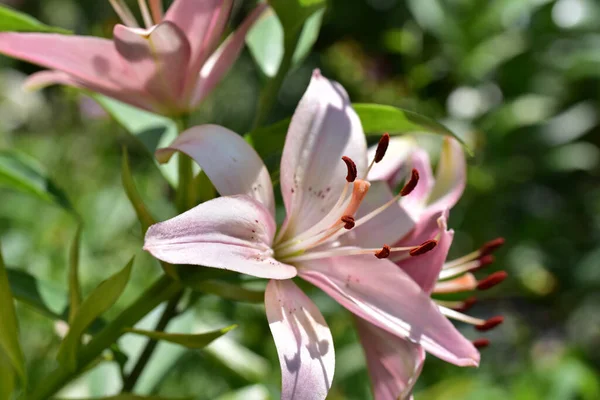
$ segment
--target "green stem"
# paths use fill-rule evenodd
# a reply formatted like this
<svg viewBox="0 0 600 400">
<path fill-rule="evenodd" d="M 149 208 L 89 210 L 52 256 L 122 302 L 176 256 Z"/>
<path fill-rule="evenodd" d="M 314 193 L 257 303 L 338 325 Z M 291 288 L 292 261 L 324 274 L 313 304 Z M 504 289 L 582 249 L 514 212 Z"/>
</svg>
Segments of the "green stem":
<svg viewBox="0 0 600 400">
<path fill-rule="evenodd" d="M 119 314 L 116 318 L 96 335 L 81 351 L 79 355 L 77 369 L 73 371 L 60 367 L 55 370 L 45 379 L 37 385 L 33 393 L 29 396 L 27 400 L 47 400 L 66 384 L 80 374 L 87 366 L 93 362 L 124 333 L 124 328 L 133 326 L 163 301 L 169 300 L 180 293 L 182 289 L 181 283 L 171 279 L 167 276 L 162 276 L 130 306 Z"/>
<path fill-rule="evenodd" d="M 150 359 L 159 341 L 153 339 L 149 339 L 132 371 L 125 380 L 123 385 L 122 392 L 132 392 L 146 365 Z M 170 299 L 164 311 L 154 329 L 154 331 L 164 331 L 172 318 L 177 315 L 176 308 L 182 296 L 183 292 L 181 292 L 177 295 Z"/>
<path fill-rule="evenodd" d="M 255 119 L 253 123 L 253 130 L 264 124 L 274 105 L 285 78 L 293 63 L 293 56 L 297 47 L 300 35 L 298 33 L 284 43 L 284 54 L 280 65 L 276 75 L 272 78 L 269 81 L 261 93 L 259 98 L 258 107 Z"/>
<path fill-rule="evenodd" d="M 178 188 L 176 194 L 176 204 L 178 212 L 184 212 L 190 209 L 196 205 L 196 194 L 194 190 L 193 177 L 192 160 L 186 155 L 182 153 L 178 153 L 178 171 L 179 177 Z M 188 118 L 185 116 L 175 120 L 178 130 L 179 135 L 188 128 L 189 123 Z"/>
</svg>

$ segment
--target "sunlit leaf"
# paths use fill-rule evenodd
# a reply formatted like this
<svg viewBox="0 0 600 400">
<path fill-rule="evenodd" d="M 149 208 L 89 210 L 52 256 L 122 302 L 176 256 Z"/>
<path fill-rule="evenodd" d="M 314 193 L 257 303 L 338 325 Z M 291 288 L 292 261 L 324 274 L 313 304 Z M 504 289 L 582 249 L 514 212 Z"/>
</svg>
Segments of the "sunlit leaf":
<svg viewBox="0 0 600 400">
<path fill-rule="evenodd" d="M 80 225 L 78 228 L 70 250 L 69 265 L 69 308 L 69 324 L 71 324 L 79 308 L 81 301 L 81 291 L 79 281 L 79 257 L 82 227 Z"/>
<path fill-rule="evenodd" d="M 154 219 L 147 208 L 138 191 L 133 180 L 129 163 L 128 151 L 124 148 L 123 150 L 122 163 L 122 182 L 127 196 L 135 211 L 142 228 L 142 234 L 144 234 L 151 225 L 155 223 Z"/>
<path fill-rule="evenodd" d="M 425 132 L 451 136 L 464 144 L 463 140 L 443 125 L 430 118 L 415 112 L 387 105 L 359 103 L 355 103 L 352 105 L 360 119 L 364 130 L 367 135 L 372 134 L 378 135 L 387 132 L 391 135 L 407 133 L 408 132 Z"/>
<path fill-rule="evenodd" d="M 71 33 L 70 31 L 60 28 L 47 25 L 30 16 L 30 15 L 19 12 L 11 8 L 4 6 L 0 6 L 0 31 L 34 32 L 60 33 L 67 34 Z"/>
<path fill-rule="evenodd" d="M 284 29 L 285 35 L 294 35 L 298 33 L 307 19 L 326 5 L 326 0 L 269 0 L 269 3 L 276 13 Z"/>
<path fill-rule="evenodd" d="M 156 149 L 168 146 L 177 136 L 177 127 L 174 121 L 168 118 L 146 111 L 98 94 L 93 94 L 93 98 L 127 131 L 140 142 L 154 160 L 154 153 Z M 173 185 L 176 183 L 177 173 L 177 167 L 176 156 L 169 163 L 162 164 L 155 163 L 168 181 Z"/>
<path fill-rule="evenodd" d="M 264 74 L 269 77 L 274 77 L 278 71 L 284 55 L 284 30 L 278 17 L 272 10 L 268 10 L 255 24 L 246 37 L 246 42 L 251 54 L 259 67 Z M 317 39 L 321 26 L 324 13 L 324 7 L 309 17 L 304 24 L 295 50 L 292 59 L 292 67 L 297 65 L 303 61 L 310 52 Z"/>
<path fill-rule="evenodd" d="M 1 323 L 0 328 L 0 374 L 3 375 L 0 381 L 8 385 L 14 381 L 13 377 L 16 372 L 24 385 L 26 381 L 25 366 L 22 350 L 19 342 L 18 323 L 15 311 L 13 298 L 11 292 L 7 274 L 1 252 L 0 253 L 0 319 Z"/>
<path fill-rule="evenodd" d="M 205 293 L 213 294 L 229 300 L 253 303 L 262 303 L 264 300 L 264 291 L 248 289 L 243 287 L 238 284 L 228 282 L 213 280 L 201 280 L 197 281 L 184 281 L 183 284 L 193 289 Z"/>
<path fill-rule="evenodd" d="M 73 213 L 75 212 L 65 193 L 55 185 L 41 165 L 37 161 L 30 157 L 14 150 L 0 150 L 0 187 L 4 187 L 20 191 L 34 196 L 40 199 L 60 206 Z"/>
<path fill-rule="evenodd" d="M 188 348 L 195 349 L 199 349 L 203 348 L 209 344 L 214 340 L 237 327 L 237 325 L 231 325 L 221 329 L 199 334 L 180 334 L 134 329 L 127 329 L 127 332 L 145 336 L 155 340 L 161 340 L 181 345 Z"/>
<path fill-rule="evenodd" d="M 76 369 L 77 365 L 77 355 L 81 342 L 81 338 L 84 333 L 97 317 L 101 315 L 113 305 L 121 295 L 128 283 L 133 263 L 132 258 L 127 265 L 120 271 L 101 283 L 82 303 L 71 324 L 67 335 L 61 344 L 57 357 L 63 366 L 71 371 Z"/>
</svg>

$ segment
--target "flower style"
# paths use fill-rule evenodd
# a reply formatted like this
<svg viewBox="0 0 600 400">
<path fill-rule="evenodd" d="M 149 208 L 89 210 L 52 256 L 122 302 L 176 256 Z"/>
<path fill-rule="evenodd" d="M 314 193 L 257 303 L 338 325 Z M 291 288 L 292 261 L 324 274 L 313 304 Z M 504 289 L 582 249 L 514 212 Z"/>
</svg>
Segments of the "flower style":
<svg viewBox="0 0 600 400">
<path fill-rule="evenodd" d="M 0 53 L 37 64 L 50 69 L 32 75 L 26 84 L 33 89 L 53 84 L 62 84 L 91 90 L 144 109 L 167 115 L 177 115 L 194 109 L 220 81 L 236 60 L 243 46 L 246 34 L 265 8 L 267 4 L 260 4 L 232 34 L 219 46 L 232 5 L 232 0 L 175 0 L 163 17 L 161 0 L 150 0 L 150 9 L 145 0 L 138 0 L 146 28 L 140 28 L 124 0 L 109 0 L 125 25 L 118 24 L 114 27 L 113 40 L 94 37 L 55 34 L 0 32 Z"/>
<path fill-rule="evenodd" d="M 170 147 L 157 152 L 158 160 L 165 161 L 176 151 L 185 152 L 199 163 L 222 196 L 202 204 L 172 219 L 153 225 L 147 232 L 144 248 L 159 259 L 176 264 L 191 264 L 232 270 L 269 279 L 265 295 L 267 317 L 278 351 L 282 372 L 282 399 L 325 399 L 333 378 L 335 359 L 331 333 L 320 311 L 290 278 L 297 276 L 317 286 L 353 313 L 391 336 L 419 344 L 430 353 L 457 365 L 478 366 L 479 353 L 470 341 L 464 338 L 442 314 L 426 292 L 390 260 L 423 258 L 436 245 L 435 241 L 414 242 L 402 247 L 381 246 L 385 243 L 395 243 L 414 229 L 414 222 L 397 201 L 417 186 L 418 173 L 412 172 L 404 189 L 395 196 L 385 182 L 370 182 L 358 176 L 367 176 L 367 151 L 364 132 L 344 90 L 339 84 L 325 79 L 317 69 L 292 118 L 282 155 L 280 182 L 287 217 L 276 235 L 273 188 L 269 174 L 260 157 L 239 135 L 219 126 L 206 125 L 193 128 L 183 133 Z M 367 205 L 374 210 L 359 217 L 358 211 Z"/>
<path fill-rule="evenodd" d="M 491 253 L 504 243 L 501 238 L 488 242 L 478 250 L 455 260 L 445 262 L 453 239 L 453 231 L 447 229 L 448 209 L 455 205 L 464 190 L 466 173 L 465 158 L 459 143 L 452 139 L 445 137 L 438 167 L 437 177 L 433 178 L 427 153 L 412 140 L 404 137 L 391 139 L 386 161 L 374 166 L 369 175 L 384 180 L 394 187 L 397 183 L 397 176 L 403 169 L 416 168 L 421 178 L 419 185 L 410 196 L 401 199 L 400 203 L 413 218 L 418 221 L 412 232 L 394 245 L 402 246 L 407 243 L 430 240 L 437 240 L 437 247 L 423 256 L 396 260 L 390 257 L 405 272 L 428 294 L 440 294 L 461 293 L 476 290 L 485 290 L 498 284 L 507 276 L 503 271 L 494 273 L 479 282 L 472 273 L 492 263 Z M 425 349 L 420 345 L 395 336 L 358 317 L 356 324 L 365 353 L 376 400 L 388 400 L 407 399 L 411 397 L 413 387 L 421 371 L 425 358 Z M 475 298 L 471 297 L 463 301 L 450 301 L 434 300 L 442 314 L 449 318 L 472 324 L 480 331 L 492 329 L 503 321 L 502 317 L 495 317 L 485 320 L 468 316 L 463 313 L 475 303 Z M 473 343 L 477 349 L 489 345 L 488 339 L 477 339 Z M 371 212 L 368 207 L 359 212 L 366 213 Z M 375 146 L 368 153 L 375 154 Z"/>
</svg>

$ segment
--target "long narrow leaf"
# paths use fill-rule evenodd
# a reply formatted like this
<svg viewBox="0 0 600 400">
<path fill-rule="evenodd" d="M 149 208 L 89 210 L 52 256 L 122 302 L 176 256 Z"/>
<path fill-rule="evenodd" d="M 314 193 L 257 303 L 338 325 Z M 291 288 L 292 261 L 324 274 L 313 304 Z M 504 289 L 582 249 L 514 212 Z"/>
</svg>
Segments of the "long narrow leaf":
<svg viewBox="0 0 600 400">
<path fill-rule="evenodd" d="M 195 349 L 200 349 L 206 346 L 216 339 L 237 327 L 237 325 L 232 325 L 221 329 L 199 334 L 180 334 L 134 329 L 127 329 L 127 332 L 145 336 L 155 340 L 162 340 L 181 345 L 188 348 Z"/>
<path fill-rule="evenodd" d="M 44 24 L 36 19 L 27 14 L 22 13 L 5 6 L 0 6 L 0 31 L 36 32 L 60 33 L 67 34 L 71 33 L 70 31 L 60 28 L 54 27 Z"/>
<path fill-rule="evenodd" d="M 0 348 L 1 353 L 0 360 L 4 364 L 0 371 L 4 376 L 0 381 L 10 382 L 11 377 L 7 375 L 15 373 L 19 376 L 24 386 L 26 383 L 26 379 L 24 359 L 18 336 L 18 324 L 12 295 L 4 262 L 0 250 Z M 8 362 L 13 371 L 5 366 Z"/>
<path fill-rule="evenodd" d="M 76 215 L 76 213 L 65 193 L 55 185 L 43 168 L 37 161 L 30 157 L 14 150 L 0 150 L 0 187 L 5 187 L 23 192 L 34 196 L 40 199 L 57 205 Z"/>
<path fill-rule="evenodd" d="M 79 257 L 81 237 L 81 232 L 82 230 L 81 225 L 77 229 L 76 234 L 70 249 L 69 266 L 69 301 L 69 324 L 72 324 L 74 318 L 79 308 L 81 301 L 81 292 L 78 274 L 79 270 Z"/>
<path fill-rule="evenodd" d="M 77 365 L 77 355 L 81 342 L 81 338 L 84 333 L 93 322 L 116 302 L 123 292 L 129 280 L 133 262 L 133 257 L 126 266 L 120 271 L 101 283 L 82 303 L 74 318 L 67 335 L 61 344 L 57 357 L 60 363 L 66 368 L 72 371 L 76 369 Z"/>
<path fill-rule="evenodd" d="M 142 199 L 134 183 L 129 163 L 129 158 L 127 150 L 124 147 L 123 151 L 122 162 L 122 182 L 127 196 L 135 211 L 142 228 L 142 236 L 146 233 L 147 229 L 156 222 L 150 213 Z"/>
</svg>

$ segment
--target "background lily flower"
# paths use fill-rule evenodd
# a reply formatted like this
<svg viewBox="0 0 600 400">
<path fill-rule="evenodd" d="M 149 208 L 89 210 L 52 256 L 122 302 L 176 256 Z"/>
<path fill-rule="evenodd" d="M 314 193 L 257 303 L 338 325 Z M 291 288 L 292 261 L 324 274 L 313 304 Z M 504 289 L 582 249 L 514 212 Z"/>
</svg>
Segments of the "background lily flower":
<svg viewBox="0 0 600 400">
<path fill-rule="evenodd" d="M 149 9 L 145 0 L 139 1 L 146 27 L 141 29 L 123 0 L 110 0 L 124 24 L 115 25 L 112 40 L 93 37 L 38 33 L 0 32 L 0 53 L 36 64 L 51 69 L 30 76 L 27 86 L 37 88 L 52 84 L 62 84 L 91 90 L 144 109 L 167 115 L 175 115 L 191 111 L 205 98 L 232 66 L 243 47 L 245 35 L 267 6 L 261 3 L 219 47 L 232 5 L 232 0 L 176 0 L 163 17 L 161 0 L 151 0 Z"/>
<path fill-rule="evenodd" d="M 483 279 L 478 281 L 472 273 L 492 263 L 493 259 L 491 253 L 503 243 L 503 239 L 497 239 L 486 244 L 476 251 L 452 261 L 445 261 L 453 239 L 453 231 L 447 229 L 448 210 L 444 210 L 419 223 L 414 232 L 407 236 L 407 240 L 421 240 L 436 239 L 438 244 L 435 249 L 421 256 L 398 260 L 397 265 L 417 282 L 426 293 L 434 294 L 465 293 L 471 291 L 488 289 L 503 281 L 507 274 L 503 271 L 494 273 Z M 422 369 L 425 358 L 425 349 L 418 344 L 393 336 L 364 320 L 356 318 L 356 323 L 365 354 L 376 400 L 388 400 L 407 399 L 412 396 L 412 390 Z M 444 316 L 472 325 L 479 331 L 487 331 L 502 323 L 503 317 L 497 316 L 486 320 L 472 317 L 464 314 L 475 302 L 475 296 L 462 301 L 450 301 L 434 300 Z M 489 345 L 488 339 L 478 339 L 472 342 L 477 349 Z M 401 240 L 397 245 L 403 245 Z"/>
<path fill-rule="evenodd" d="M 420 178 L 419 185 L 412 195 L 401 199 L 402 206 L 416 222 L 422 219 L 426 219 L 439 212 L 453 207 L 461 197 L 466 185 L 466 164 L 464 152 L 460 143 L 451 137 L 444 137 L 435 177 L 433 174 L 428 153 L 411 137 L 392 137 L 390 141 L 386 157 L 381 162 L 374 164 L 369 173 L 369 179 L 386 181 L 392 188 L 398 186 L 407 169 L 414 168 L 418 170 Z M 369 148 L 369 155 L 374 155 L 376 151 L 376 146 Z"/>
<path fill-rule="evenodd" d="M 416 242 L 404 247 L 389 247 L 384 243 L 395 243 L 414 227 L 411 219 L 396 200 L 411 190 L 394 195 L 385 182 L 369 182 L 359 177 L 367 174 L 367 153 L 364 132 L 344 90 L 339 84 L 326 80 L 316 69 L 309 86 L 292 118 L 282 157 L 280 178 L 282 194 L 287 214 L 284 224 L 276 235 L 273 188 L 267 169 L 255 151 L 238 135 L 222 127 L 211 125 L 195 127 L 181 134 L 170 147 L 157 151 L 157 157 L 164 162 L 176 151 L 182 151 L 197 161 L 209 177 L 222 197 L 206 202 L 172 219 L 152 226 L 147 233 L 144 248 L 159 259 L 176 264 L 191 264 L 232 270 L 273 280 L 267 285 L 265 300 L 267 315 L 281 363 L 283 385 L 282 398 L 324 398 L 332 382 L 335 359 L 331 334 L 320 312 L 290 279 L 298 276 L 320 288 L 357 316 L 392 335 L 421 345 L 428 351 L 445 360 L 461 365 L 478 365 L 479 355 L 472 343 L 464 338 L 442 314 L 426 292 L 391 261 L 385 258 L 418 258 L 435 246 L 435 242 Z M 357 212 L 365 204 L 372 204 L 374 210 L 359 218 Z M 414 171 L 406 187 L 413 188 L 419 179 Z"/>
</svg>

